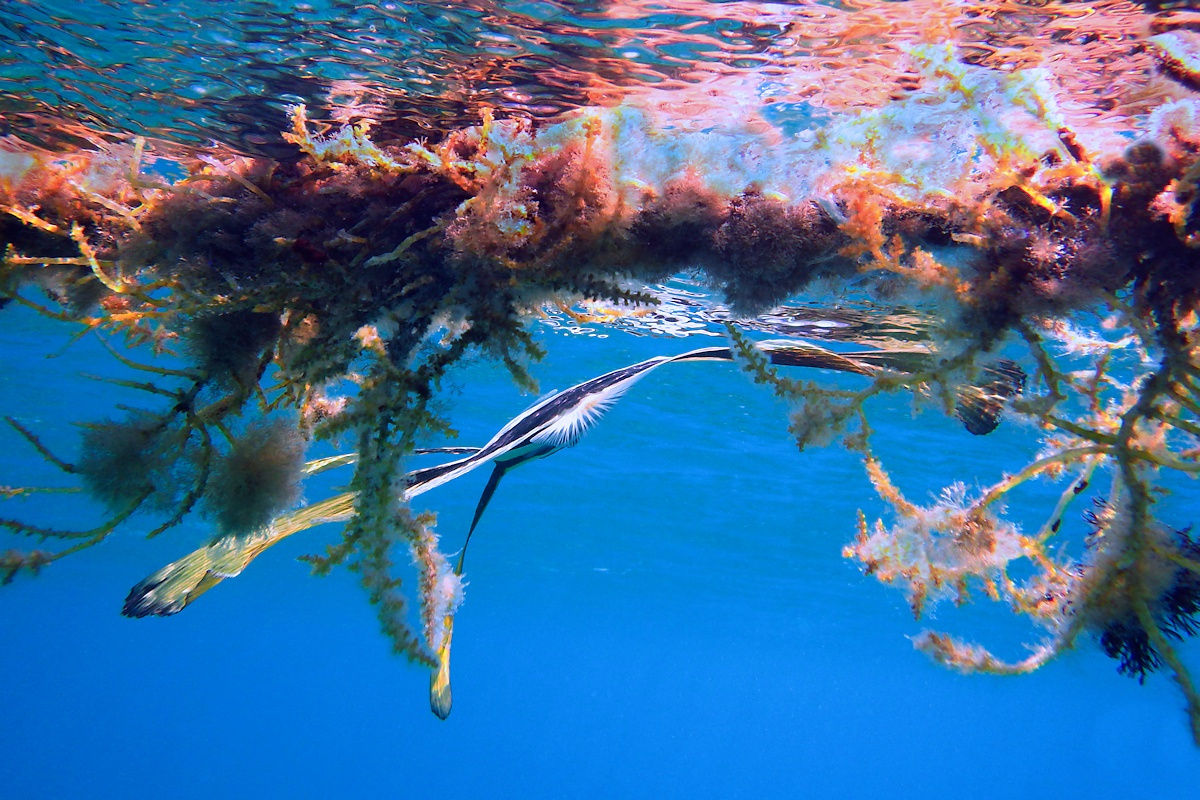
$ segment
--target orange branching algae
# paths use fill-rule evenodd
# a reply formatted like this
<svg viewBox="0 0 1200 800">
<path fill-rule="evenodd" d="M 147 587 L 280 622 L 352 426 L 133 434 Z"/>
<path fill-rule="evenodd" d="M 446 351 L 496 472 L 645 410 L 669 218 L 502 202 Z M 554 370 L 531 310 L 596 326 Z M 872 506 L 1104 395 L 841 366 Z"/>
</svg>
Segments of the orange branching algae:
<svg viewBox="0 0 1200 800">
<path fill-rule="evenodd" d="M 218 522 L 217 540 L 139 583 L 125 609 L 132 615 L 176 613 L 225 578 L 239 574 L 271 541 L 325 521 L 345 522 L 342 541 L 310 560 L 318 574 L 344 564 L 356 570 L 397 650 L 430 667 L 433 710 L 449 714 L 449 649 L 463 581 L 439 550 L 431 516 L 411 514 L 403 488 L 417 437 L 450 430 L 435 404 L 445 372 L 473 352 L 497 358 L 525 388 L 541 351 L 524 323 L 544 305 L 643 308 L 654 299 L 632 287 L 686 269 L 700 274 L 739 312 L 754 315 L 800 293 L 817 300 L 854 290 L 884 308 L 916 305 L 923 313 L 907 344 L 823 358 L 866 381 L 863 389 L 836 389 L 792 378 L 732 325 L 732 349 L 755 379 L 795 404 L 791 430 L 801 447 L 839 442 L 861 455 L 894 520 L 861 525 L 846 553 L 879 579 L 904 586 L 916 615 L 943 597 L 966 603 L 973 585 L 1049 631 L 1031 656 L 1012 663 L 940 633 L 923 634 L 916 645 L 943 663 L 969 671 L 1016 673 L 1036 668 L 1091 633 L 1131 676 L 1166 668 L 1180 685 L 1200 744 L 1200 697 L 1172 642 L 1195 633 L 1200 605 L 1200 544 L 1154 514 L 1167 475 L 1200 473 L 1200 221 L 1200 102 L 1191 96 L 1197 49 L 1185 15 L 1161 15 L 1153 29 L 1131 31 L 1132 3 L 948 4 L 924 1 L 774 12 L 784 32 L 761 56 L 787 66 L 780 83 L 811 81 L 810 102 L 825 114 L 820 124 L 785 133 L 761 115 L 716 115 L 701 124 L 671 116 L 690 95 L 678 87 L 624 92 L 620 102 L 577 109 L 548 122 L 482 109 L 477 123 L 423 141 L 388 141 L 362 121 L 340 127 L 317 123 L 298 105 L 282 138 L 297 148 L 292 159 L 249 157 L 216 147 L 188 152 L 140 139 L 54 153 L 8 139 L 0 150 L 4 295 L 71 326 L 185 354 L 189 367 L 170 369 L 112 354 L 145 376 L 146 409 L 87 427 L 80 463 L 60 460 L 16 420 L 11 421 L 43 456 L 80 479 L 111 515 L 87 531 L 48 530 L 4 518 L 9 530 L 63 543 L 57 551 L 8 552 L 0 563 L 7 580 L 100 541 L 142 507 L 159 511 L 163 533 L 198 508 Z M 1003 413 L 1027 419 L 1044 433 L 1043 449 L 1025 468 L 975 493 L 956 483 L 928 506 L 906 499 L 873 451 L 866 401 L 900 389 L 957 414 L 975 434 L 990 431 Z M 1071 480 L 1039 531 L 1023 531 L 1001 511 L 1012 490 L 1033 479 Z M 1092 511 L 1085 550 L 1071 557 L 1058 544 L 1065 521 L 1101 469 L 1111 488 Z M 354 464 L 347 494 L 287 511 L 306 475 Z M 355 452 L 339 459 L 303 463 L 306 439 L 349 435 Z M 402 548 L 416 565 L 420 625 L 411 625 L 395 563 Z M 975 30 L 975 47 L 923 43 L 930 29 Z M 744 74 L 730 67 L 687 86 L 730 86 Z M 180 177 L 156 178 L 143 162 L 166 153 Z M 1056 57 L 1034 64 L 1029 50 L 1049 35 Z M 830 27 L 829 42 L 812 41 L 814 14 Z M 1081 311 L 1105 318 L 1098 332 L 1081 329 Z M 633 3 L 608 6 L 608 13 L 644 13 Z M 113 460 L 134 466 L 113 477 Z"/>
</svg>

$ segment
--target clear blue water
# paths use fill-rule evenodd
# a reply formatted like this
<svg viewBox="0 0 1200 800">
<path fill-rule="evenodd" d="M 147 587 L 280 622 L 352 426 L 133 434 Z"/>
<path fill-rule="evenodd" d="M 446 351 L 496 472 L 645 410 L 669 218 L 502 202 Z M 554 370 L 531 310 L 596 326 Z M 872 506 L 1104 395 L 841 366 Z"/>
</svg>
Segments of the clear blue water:
<svg viewBox="0 0 1200 800">
<path fill-rule="evenodd" d="M 104 544 L 0 590 L 0 684 L 7 690 L 0 748 L 5 797 L 329 797 L 333 796 L 552 797 L 977 796 L 1190 797 L 1200 759 L 1188 736 L 1177 690 L 1160 674 L 1138 687 L 1090 643 L 1028 678 L 966 677 L 946 671 L 913 650 L 907 638 L 928 624 L 976 638 L 1011 656 L 1036 635 L 987 602 L 964 610 L 940 605 L 930 619 L 915 623 L 900 592 L 880 586 L 839 555 L 861 506 L 869 516 L 882 511 L 855 459 L 836 448 L 797 453 L 785 432 L 786 409 L 729 365 L 681 364 L 661 369 L 636 386 L 575 449 L 523 467 L 506 478 L 473 540 L 453 653 L 454 713 L 443 723 L 427 710 L 427 673 L 391 655 L 359 587 L 345 570 L 319 580 L 293 559 L 334 539 L 331 527 L 292 537 L 174 618 L 130 620 L 117 613 L 131 584 L 189 550 L 208 533 L 199 521 L 147 543 L 134 525 Z M 131 394 L 81 377 L 80 372 L 120 373 L 89 339 L 48 360 L 52 325 L 12 306 L 4 310 L 2 408 L 46 435 L 47 443 L 71 455 L 77 435 L 66 420 L 100 417 Z M 1032 433 L 1010 424 L 982 439 L 930 411 L 913 420 L 907 399 L 895 396 L 874 408 L 880 451 L 908 496 L 918 498 L 953 479 L 988 482 L 1032 447 Z M 614 333 L 600 340 L 541 329 L 549 355 L 536 371 L 544 389 L 562 387 L 623 364 L 697 342 Z M 494 364 L 480 363 L 461 373 L 452 411 L 464 444 L 480 442 L 529 403 Z M 418 498 L 436 512 L 448 550 L 456 550 L 486 476 L 481 471 Z M 5 431 L 3 474 L 7 483 L 63 483 L 15 434 Z M 80 498 L 7 502 L 5 513 L 67 525 L 90 510 Z"/>
</svg>

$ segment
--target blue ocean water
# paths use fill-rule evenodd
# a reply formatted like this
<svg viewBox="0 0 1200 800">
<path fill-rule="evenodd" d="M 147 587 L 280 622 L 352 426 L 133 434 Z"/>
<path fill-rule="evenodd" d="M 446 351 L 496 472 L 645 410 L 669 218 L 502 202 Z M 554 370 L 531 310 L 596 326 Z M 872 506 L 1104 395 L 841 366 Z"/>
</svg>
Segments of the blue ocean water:
<svg viewBox="0 0 1200 800">
<path fill-rule="evenodd" d="M 986 600 L 962 610 L 945 603 L 915 623 L 901 592 L 881 586 L 840 556 L 860 507 L 871 517 L 883 512 L 854 457 L 835 447 L 798 453 L 786 433 L 786 408 L 728 364 L 680 364 L 660 369 L 635 387 L 577 447 L 514 471 L 504 482 L 473 539 L 453 652 L 454 712 L 444 723 L 427 710 L 427 672 L 391 655 L 362 592 L 347 571 L 316 579 L 295 558 L 335 539 L 332 526 L 292 537 L 175 617 L 131 620 L 117 613 L 130 585 L 209 535 L 201 519 L 146 542 L 135 524 L 100 545 L 0 590 L 0 684 L 7 690 L 0 748 L 5 797 L 328 797 L 333 796 L 596 797 L 971 796 L 1190 797 L 1200 757 L 1190 741 L 1176 689 L 1160 674 L 1138 687 L 1090 642 L 1029 677 L 960 676 L 933 664 L 906 639 L 928 624 L 984 642 L 1012 657 L 1037 636 Z M 84 378 L 82 373 L 122 374 L 109 355 L 87 337 L 63 352 L 54 324 L 13 306 L 3 310 L 1 408 L 45 436 L 46 444 L 71 456 L 78 433 L 67 421 L 101 418 L 136 394 Z M 917 499 L 953 480 L 990 482 L 1035 444 L 1033 433 L 1010 423 L 988 437 L 974 437 L 931 410 L 913 419 L 910 400 L 896 395 L 871 408 L 881 454 L 903 491 Z M 544 389 L 559 388 L 651 355 L 688 349 L 696 341 L 610 332 L 602 339 L 537 327 L 549 356 L 534 369 Z M 463 444 L 480 443 L 529 403 L 498 366 L 482 361 L 457 374 L 451 411 Z M 485 478 L 481 471 L 419 497 L 417 507 L 436 510 L 447 550 L 457 550 Z M 62 486 L 64 481 L 11 431 L 4 431 L 3 482 Z M 76 495 L 7 502 L 6 514 L 77 527 L 91 508 Z M 1048 509 L 1057 493 L 1028 494 L 1031 507 Z M 338 481 L 305 490 L 313 500 Z"/>
</svg>

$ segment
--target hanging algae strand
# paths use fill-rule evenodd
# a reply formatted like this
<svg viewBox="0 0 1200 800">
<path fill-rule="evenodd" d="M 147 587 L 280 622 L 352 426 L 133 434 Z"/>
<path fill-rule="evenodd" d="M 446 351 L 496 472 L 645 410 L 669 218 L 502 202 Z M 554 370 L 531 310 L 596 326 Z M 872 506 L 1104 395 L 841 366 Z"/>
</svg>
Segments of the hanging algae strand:
<svg viewBox="0 0 1200 800">
<path fill-rule="evenodd" d="M 6 518 L 4 526 L 37 539 L 76 542 L 59 551 L 9 552 L 3 562 L 7 578 L 101 541 L 140 509 L 166 516 L 159 533 L 196 510 L 216 521 L 224 541 L 248 541 L 273 527 L 345 521 L 342 540 L 309 561 L 320 574 L 343 564 L 357 572 L 398 652 L 433 668 L 436 705 L 461 585 L 453 585 L 428 515 L 412 514 L 402 490 L 417 439 L 452 433 L 436 406 L 446 371 L 478 352 L 501 361 L 521 387 L 534 387 L 531 365 L 543 354 L 525 324 L 543 305 L 587 300 L 618 307 L 652 300 L 631 286 L 694 269 L 740 313 L 754 314 L 799 293 L 852 287 L 884 307 L 915 306 L 936 313 L 921 358 L 905 365 L 861 362 L 866 387 L 847 391 L 786 377 L 736 329 L 732 347 L 754 378 L 794 404 L 791 428 L 802 447 L 839 442 L 861 454 L 869 477 L 896 517 L 894 523 L 862 524 L 848 553 L 881 579 L 905 585 L 917 614 L 942 597 L 965 603 L 973 584 L 1048 628 L 1049 638 L 1031 658 L 1011 663 L 940 634 L 921 636 L 918 646 L 954 667 L 1002 672 L 1032 669 L 1091 633 L 1130 675 L 1166 668 L 1182 688 L 1198 743 L 1200 714 L 1192 679 L 1171 643 L 1194 632 L 1195 540 L 1154 517 L 1168 475 L 1200 472 L 1199 272 L 1195 259 L 1200 103 L 1179 99 L 1154 110 L 1129 144 L 1088 129 L 1069 129 L 1047 78 L 1035 70 L 998 71 L 966 65 L 950 46 L 922 44 L 908 54 L 916 81 L 882 107 L 838 114 L 811 136 L 782 137 L 751 126 L 675 127 L 635 104 L 577 110 L 548 125 L 485 113 L 482 123 L 425 143 L 375 144 L 364 127 L 321 129 L 297 106 L 287 136 L 302 157 L 286 162 L 98 138 L 96 149 L 54 154 L 7 140 L 0 162 L 4 296 L 82 331 L 187 357 L 188 369 L 169 370 L 114 354 L 147 378 L 122 384 L 144 395 L 144 408 L 90 427 L 79 464 L 53 457 L 107 505 L 110 517 L 86 531 L 47 530 Z M 963 393 L 1039 425 L 1045 441 L 1027 467 L 977 493 L 955 486 L 926 507 L 903 496 L 872 449 L 867 402 L 893 391 L 911 391 L 918 403 L 961 414 Z M 308 441 L 340 435 L 355 443 L 350 492 L 335 513 L 291 511 Z M 1019 484 L 1067 475 L 1074 480 L 1036 533 L 1005 521 L 1001 504 Z M 251 519 L 224 513 L 220 475 L 255 464 L 256 454 L 277 469 Z M 1112 487 L 1095 512 L 1084 553 L 1071 559 L 1057 544 L 1097 472 L 1109 473 Z M 396 562 L 404 550 L 418 565 L 419 625 L 412 625 Z M 162 151 L 186 176 L 170 185 L 143 175 L 142 160 Z M 119 456 L 139 465 L 127 483 L 103 483 L 100 465 Z M 1107 319 L 1101 335 L 1071 327 L 1081 311 Z M 996 358 L 1001 348 L 1031 373 L 1025 385 Z M 268 458 L 260 443 L 286 440 L 287 458 Z M 1032 577 L 1013 579 L 1008 566 L 1019 559 L 1034 565 Z M 44 455 L 34 430 L 14 422 Z"/>
</svg>

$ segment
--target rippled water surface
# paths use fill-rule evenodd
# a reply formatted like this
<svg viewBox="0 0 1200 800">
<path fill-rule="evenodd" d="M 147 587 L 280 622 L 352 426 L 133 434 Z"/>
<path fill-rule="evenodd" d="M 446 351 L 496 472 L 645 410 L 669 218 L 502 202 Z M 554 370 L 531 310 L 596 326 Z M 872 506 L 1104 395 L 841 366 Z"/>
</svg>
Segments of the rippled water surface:
<svg viewBox="0 0 1200 800">
<path fill-rule="evenodd" d="M 1118 119 L 1148 109 L 1171 90 L 1160 84 L 1145 40 L 1150 24 L 1141 4 L 1116 0 L 1093 2 L 950 2 L 939 0 L 777 3 L 665 0 L 661 2 L 383 3 L 186 2 L 166 4 L 128 0 L 12 0 L 0 13 L 0 102 L 10 126 L 26 130 L 46 112 L 108 130 L 127 130 L 200 143 L 215 137 L 243 150 L 275 152 L 285 104 L 302 101 L 342 119 L 377 118 L 383 131 L 405 138 L 476 123 L 481 105 L 546 118 L 583 104 L 642 97 L 671 110 L 681 121 L 707 121 L 739 114 L 761 115 L 766 122 L 800 124 L 842 108 L 881 105 L 904 84 L 901 58 L 906 44 L 928 37 L 957 43 L 972 62 L 1004 69 L 1035 65 L 1051 70 L 1093 117 Z M 45 138 L 63 134 L 43 128 Z"/>
</svg>

